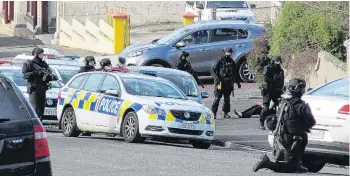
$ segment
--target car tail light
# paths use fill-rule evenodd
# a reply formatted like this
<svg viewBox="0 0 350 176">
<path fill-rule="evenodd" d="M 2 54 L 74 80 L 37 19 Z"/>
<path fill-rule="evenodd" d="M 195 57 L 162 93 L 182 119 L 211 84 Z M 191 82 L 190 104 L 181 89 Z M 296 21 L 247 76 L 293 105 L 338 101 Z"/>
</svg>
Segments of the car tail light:
<svg viewBox="0 0 350 176">
<path fill-rule="evenodd" d="M 58 94 L 58 102 L 61 98 L 61 91 L 59 91 Z"/>
<path fill-rule="evenodd" d="M 43 126 L 41 125 L 34 125 L 34 129 L 35 147 L 35 157 L 37 158 L 50 156 L 49 148 L 48 143 L 46 132 Z"/>
<path fill-rule="evenodd" d="M 350 105 L 344 105 L 343 107 L 339 109 L 338 113 L 341 114 L 345 114 L 349 115 L 350 113 Z"/>
</svg>

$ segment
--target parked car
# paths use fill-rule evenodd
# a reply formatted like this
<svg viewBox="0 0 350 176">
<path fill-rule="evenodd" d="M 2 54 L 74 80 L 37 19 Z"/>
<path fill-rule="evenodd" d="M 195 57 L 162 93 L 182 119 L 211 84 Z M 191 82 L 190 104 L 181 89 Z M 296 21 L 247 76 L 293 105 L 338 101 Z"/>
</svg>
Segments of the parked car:
<svg viewBox="0 0 350 176">
<path fill-rule="evenodd" d="M 185 12 L 190 12 L 201 17 L 195 17 L 195 21 L 206 20 L 233 20 L 244 21 L 252 23 L 256 23 L 256 18 L 252 10 L 254 7 L 255 9 L 255 4 L 251 4 L 249 5 L 247 1 L 187 1 L 186 4 Z M 201 11 L 201 12 L 199 15 L 199 11 Z"/>
<path fill-rule="evenodd" d="M 80 64 L 76 58 L 78 57 L 70 56 L 57 56 L 49 54 L 44 54 L 44 60 L 50 65 L 59 65 L 76 66 L 80 66 Z M 19 55 L 18 55 L 12 60 L 12 64 L 21 65 L 26 62 L 26 61 L 31 60 L 35 57 L 34 56 L 30 54 L 21 54 Z"/>
<path fill-rule="evenodd" d="M 57 120 L 57 102 L 59 89 L 64 86 L 60 81 L 51 81 L 52 87 L 52 89 L 47 91 L 46 94 L 46 100 L 43 120 Z M 27 92 L 27 82 L 23 77 L 22 70 L 22 66 L 20 65 L 7 65 L 9 66 L 2 65 L 4 66 L 0 66 L 0 73 L 5 76 L 9 79 L 13 81 L 18 87 L 24 95 L 28 102 L 29 100 L 29 96 Z"/>
<path fill-rule="evenodd" d="M 248 24 L 244 22 L 234 21 L 223 20 L 219 21 L 202 21 L 191 24 L 176 30 L 163 38 L 155 40 L 150 43 L 138 45 L 137 44 L 129 46 L 120 53 L 119 57 L 126 57 L 126 66 L 153 66 L 174 68 L 175 64 L 179 57 L 182 51 L 186 51 L 190 53 L 190 61 L 194 70 L 198 72 L 201 75 L 210 75 L 210 68 L 223 53 L 223 48 L 228 47 L 232 48 L 234 51 L 233 59 L 238 65 L 240 77 L 246 82 L 254 82 L 256 77 L 254 72 L 249 69 L 246 60 L 246 55 L 249 53 L 253 46 L 252 41 L 260 35 L 263 29 L 260 25 L 252 24 Z"/>
<path fill-rule="evenodd" d="M 30 104 L 25 99 L 25 98 L 14 82 L 9 79 L 0 73 L 0 100 L 1 98 L 0 107 L 0 149 L 1 147 L 0 156 L 0 175 L 21 175 L 50 176 L 52 175 L 52 171 L 49 148 L 45 130 L 43 126 Z"/>
<path fill-rule="evenodd" d="M 302 99 L 308 103 L 316 120 L 316 124 L 308 135 L 308 140 L 309 140 L 303 160 L 303 165 L 311 172 L 317 172 L 321 170 L 326 163 L 349 166 L 349 140 L 350 118 L 349 91 L 349 84 L 350 86 L 349 78 L 342 78 L 323 85 L 306 93 L 302 98 Z M 271 132 L 268 139 L 271 146 L 273 145 L 273 136 Z"/>
<path fill-rule="evenodd" d="M 75 75 L 77 74 L 80 68 L 79 66 L 74 66 L 56 65 L 50 65 L 50 69 L 52 70 L 53 74 L 55 74 L 62 83 L 65 84 Z"/>
<path fill-rule="evenodd" d="M 204 91 L 200 92 L 196 81 L 191 74 L 188 73 L 180 70 L 168 68 L 155 67 L 149 66 L 137 66 L 133 67 L 128 67 L 129 70 L 134 72 L 155 76 L 160 77 L 168 80 L 177 86 L 180 90 L 184 92 L 186 96 L 192 100 L 197 102 L 201 104 L 203 103 L 202 98 L 208 98 L 209 96 L 208 92 Z"/>
</svg>

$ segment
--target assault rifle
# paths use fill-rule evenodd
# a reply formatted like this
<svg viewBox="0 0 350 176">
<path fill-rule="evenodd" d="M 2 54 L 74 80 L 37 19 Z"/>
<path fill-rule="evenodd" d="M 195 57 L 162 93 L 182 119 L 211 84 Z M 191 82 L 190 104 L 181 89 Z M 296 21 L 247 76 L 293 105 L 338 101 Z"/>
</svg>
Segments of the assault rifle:
<svg viewBox="0 0 350 176">
<path fill-rule="evenodd" d="M 48 81 L 48 76 L 51 76 L 52 80 L 49 81 L 53 81 L 58 80 L 57 76 L 53 74 L 47 69 L 43 68 L 38 65 L 34 63 L 33 65 L 35 69 L 36 69 L 44 74 L 43 78 L 42 79 L 43 83 L 44 82 Z"/>
<path fill-rule="evenodd" d="M 288 112 L 288 108 L 290 108 L 291 107 L 287 106 L 289 104 L 288 100 L 292 97 L 290 95 L 284 94 L 283 93 L 280 103 L 279 107 L 276 108 L 277 114 L 277 122 L 275 130 L 273 132 L 273 137 L 274 135 L 273 141 L 273 145 L 272 160 L 270 161 L 274 162 L 283 161 L 284 159 L 284 154 L 286 150 L 286 149 L 282 143 L 283 135 L 283 128 L 284 128 L 286 124 L 284 124 L 283 117 L 286 112 Z"/>
</svg>

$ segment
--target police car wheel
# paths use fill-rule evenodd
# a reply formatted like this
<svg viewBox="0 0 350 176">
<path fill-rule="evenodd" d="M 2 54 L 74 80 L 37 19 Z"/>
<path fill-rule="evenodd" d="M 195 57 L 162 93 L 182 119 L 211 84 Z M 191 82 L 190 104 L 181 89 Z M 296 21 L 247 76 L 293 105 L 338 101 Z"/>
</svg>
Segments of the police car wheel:
<svg viewBox="0 0 350 176">
<path fill-rule="evenodd" d="M 125 141 L 129 143 L 142 142 L 143 138 L 141 136 L 139 132 L 139 127 L 138 118 L 135 112 L 131 111 L 133 112 L 129 112 L 125 117 L 122 127 L 122 133 Z"/>
<path fill-rule="evenodd" d="M 190 142 L 194 148 L 201 149 L 209 149 L 211 145 L 211 143 L 204 142 L 200 141 L 190 141 Z"/>
<path fill-rule="evenodd" d="M 61 125 L 63 134 L 67 137 L 77 137 L 81 134 L 80 133 L 77 129 L 75 113 L 74 114 L 74 109 L 71 107 L 67 107 L 69 108 L 66 108 L 62 117 Z"/>
</svg>

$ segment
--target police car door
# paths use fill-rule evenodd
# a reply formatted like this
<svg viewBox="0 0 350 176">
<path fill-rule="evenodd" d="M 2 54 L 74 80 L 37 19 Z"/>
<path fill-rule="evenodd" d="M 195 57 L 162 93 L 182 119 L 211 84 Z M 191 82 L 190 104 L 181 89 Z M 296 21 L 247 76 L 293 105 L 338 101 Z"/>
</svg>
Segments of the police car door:
<svg viewBox="0 0 350 176">
<path fill-rule="evenodd" d="M 101 84 L 105 76 L 103 73 L 93 73 L 87 78 L 85 84 L 81 86 L 83 90 L 78 93 L 80 94 L 76 96 L 79 97 L 79 104 L 78 106 L 79 112 L 76 117 L 78 122 L 83 122 L 87 124 L 91 127 L 93 127 L 93 122 L 92 118 L 98 116 L 98 114 L 95 110 L 98 103 L 98 95 L 99 95 L 98 91 Z"/>
<path fill-rule="evenodd" d="M 99 98 L 100 98 L 97 111 L 98 115 L 93 118 L 93 124 L 97 127 L 95 128 L 100 128 L 107 132 L 113 132 L 116 130 L 117 118 L 119 113 L 119 109 L 122 102 L 122 99 L 120 99 L 120 93 L 121 91 L 120 86 L 117 79 L 112 75 L 107 75 L 104 80 L 101 86 L 100 90 L 100 94 Z M 109 93 L 109 92 L 113 92 L 114 93 Z"/>
</svg>

